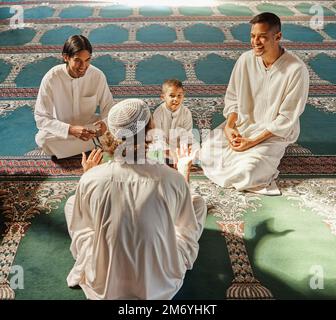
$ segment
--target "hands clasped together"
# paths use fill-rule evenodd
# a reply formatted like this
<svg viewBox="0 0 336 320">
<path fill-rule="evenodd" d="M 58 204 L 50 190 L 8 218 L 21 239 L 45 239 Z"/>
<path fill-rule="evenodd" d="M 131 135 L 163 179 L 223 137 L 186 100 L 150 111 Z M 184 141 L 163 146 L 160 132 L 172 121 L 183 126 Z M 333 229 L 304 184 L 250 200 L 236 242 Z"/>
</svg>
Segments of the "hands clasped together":
<svg viewBox="0 0 336 320">
<path fill-rule="evenodd" d="M 256 145 L 255 141 L 251 139 L 241 136 L 241 135 L 237 129 L 238 128 L 233 128 L 229 127 L 226 123 L 224 130 L 225 135 L 229 142 L 229 146 L 234 150 L 238 152 L 244 151 Z"/>
</svg>

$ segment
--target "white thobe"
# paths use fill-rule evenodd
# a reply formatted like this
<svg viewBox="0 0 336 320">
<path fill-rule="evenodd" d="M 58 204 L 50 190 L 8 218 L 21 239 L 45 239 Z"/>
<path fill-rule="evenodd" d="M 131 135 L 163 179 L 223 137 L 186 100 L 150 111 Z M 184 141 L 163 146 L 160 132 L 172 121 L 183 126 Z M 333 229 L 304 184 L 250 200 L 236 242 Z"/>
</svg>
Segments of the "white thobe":
<svg viewBox="0 0 336 320">
<path fill-rule="evenodd" d="M 192 150 L 193 158 L 198 158 L 198 153 L 200 148 L 199 143 L 193 136 L 193 121 L 191 111 L 182 105 L 175 111 L 173 112 L 166 107 L 165 103 L 163 103 L 154 111 L 153 116 L 155 127 L 156 128 L 155 133 L 156 138 L 163 147 L 161 148 L 169 152 L 167 156 L 171 164 L 176 161 L 176 148 L 182 145 L 192 145 Z"/>
<path fill-rule="evenodd" d="M 189 109 L 181 105 L 176 111 L 172 111 L 168 109 L 164 102 L 154 111 L 153 116 L 154 123 L 156 129 L 160 129 L 162 134 L 163 138 L 173 146 L 171 147 L 176 147 L 176 143 L 178 138 L 182 139 L 186 139 L 186 144 L 192 137 L 192 132 L 193 124 L 192 115 Z"/>
<path fill-rule="evenodd" d="M 287 51 L 285 51 L 268 70 L 264 65 L 261 57 L 256 57 L 252 50 L 241 55 L 234 67 L 225 96 L 225 106 L 223 112 L 225 118 L 234 111 L 239 115 L 236 124 L 241 135 L 248 138 L 254 138 L 266 130 L 270 131 L 274 136 L 251 148 L 242 152 L 236 152 L 230 148 L 223 130 L 225 122 L 211 132 L 207 140 L 203 143 L 201 153 L 202 166 L 205 174 L 217 184 L 223 187 L 233 187 L 239 190 L 261 189 L 268 186 L 272 184 L 279 173 L 278 166 L 287 146 L 297 140 L 300 131 L 299 118 L 303 111 L 307 100 L 309 87 L 309 76 L 307 68 L 299 58 Z"/>
<path fill-rule="evenodd" d="M 72 238 L 71 251 L 76 262 L 67 278 L 68 286 L 80 285 L 88 299 L 171 299 L 181 287 L 187 269 L 191 269 L 198 253 L 198 241 L 204 226 L 206 214 L 206 206 L 202 197 L 191 197 L 188 185 L 181 174 L 165 165 L 153 164 L 122 164 L 116 161 L 110 161 L 93 168 L 84 174 L 80 180 L 75 196 L 70 197 L 65 206 L 65 212 L 70 235 Z"/>
<path fill-rule="evenodd" d="M 77 78 L 72 78 L 67 71 L 66 64 L 56 66 L 49 70 L 42 80 L 36 102 L 34 114 L 37 127 L 39 130 L 35 138 L 37 145 L 43 149 L 47 154 L 54 155 L 58 158 L 63 158 L 78 154 L 84 151 L 89 151 L 95 147 L 92 141 L 84 141 L 68 134 L 70 125 L 81 125 L 90 127 L 96 121 L 100 119 L 106 119 L 113 102 L 111 93 L 107 84 L 105 74 L 91 64 L 83 77 Z M 100 108 L 100 117 L 95 113 L 98 104 Z"/>
</svg>

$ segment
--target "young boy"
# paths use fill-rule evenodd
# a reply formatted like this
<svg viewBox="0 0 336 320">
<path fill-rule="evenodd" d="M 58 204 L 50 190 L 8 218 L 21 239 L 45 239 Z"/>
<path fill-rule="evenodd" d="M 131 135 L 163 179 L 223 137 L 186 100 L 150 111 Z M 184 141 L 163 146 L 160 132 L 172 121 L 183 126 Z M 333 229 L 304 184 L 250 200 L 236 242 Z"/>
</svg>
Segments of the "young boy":
<svg viewBox="0 0 336 320">
<path fill-rule="evenodd" d="M 189 109 L 183 106 L 184 93 L 184 89 L 181 81 L 174 79 L 165 80 L 162 86 L 162 91 L 161 98 L 163 102 L 154 112 L 153 117 L 156 131 L 155 135 L 156 139 L 163 141 L 166 145 L 162 148 L 166 151 L 166 155 L 171 165 L 176 160 L 175 151 L 178 148 L 182 146 L 191 145 L 193 141 L 192 129 L 193 125 L 192 115 Z"/>
</svg>

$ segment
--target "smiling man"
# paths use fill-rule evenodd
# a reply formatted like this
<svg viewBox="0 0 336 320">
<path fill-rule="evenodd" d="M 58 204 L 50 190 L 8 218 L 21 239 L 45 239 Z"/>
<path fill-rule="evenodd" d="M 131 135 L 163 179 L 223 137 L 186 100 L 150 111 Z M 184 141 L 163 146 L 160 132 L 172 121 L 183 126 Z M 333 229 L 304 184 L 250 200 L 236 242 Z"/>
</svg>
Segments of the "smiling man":
<svg viewBox="0 0 336 320">
<path fill-rule="evenodd" d="M 38 146 L 42 148 L 44 152 L 50 155 L 54 155 L 58 158 L 64 158 L 78 154 L 93 149 L 95 146 L 92 139 L 104 133 L 107 128 L 104 120 L 107 116 L 113 102 L 112 95 L 107 84 L 106 78 L 102 71 L 91 65 L 92 48 L 88 39 L 81 35 L 73 35 L 65 42 L 62 53 L 65 64 L 58 65 L 49 70 L 42 80 L 37 99 L 34 114 L 37 127 L 39 130 L 35 139 Z M 98 105 L 100 108 L 100 115 L 95 114 Z"/>
<path fill-rule="evenodd" d="M 226 121 L 210 133 L 209 137 L 203 144 L 201 154 L 202 167 L 206 175 L 216 183 L 223 187 L 233 187 L 240 191 L 245 190 L 265 194 L 274 195 L 281 194 L 274 181 L 279 173 L 277 168 L 285 152 L 286 147 L 297 140 L 300 131 L 299 118 L 303 111 L 307 100 L 309 87 L 309 76 L 307 68 L 299 58 L 281 47 L 280 42 L 282 36 L 280 19 L 274 14 L 265 12 L 256 16 L 251 20 L 251 40 L 252 50 L 242 54 L 236 63 L 231 76 L 225 97 L 225 106 L 223 112 Z"/>
</svg>

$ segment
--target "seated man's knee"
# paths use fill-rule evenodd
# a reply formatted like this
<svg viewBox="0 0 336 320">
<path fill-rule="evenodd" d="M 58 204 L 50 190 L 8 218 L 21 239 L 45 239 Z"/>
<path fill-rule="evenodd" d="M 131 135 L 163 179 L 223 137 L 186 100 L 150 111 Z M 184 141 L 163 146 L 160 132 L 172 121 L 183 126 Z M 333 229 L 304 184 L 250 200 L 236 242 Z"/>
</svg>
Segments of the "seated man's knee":
<svg viewBox="0 0 336 320">
<path fill-rule="evenodd" d="M 53 154 L 50 149 L 48 145 L 48 141 L 47 138 L 51 135 L 44 131 L 40 131 L 36 134 L 35 139 L 35 141 L 38 147 L 42 148 L 42 149 L 45 153 L 49 155 L 53 155 Z"/>
<path fill-rule="evenodd" d="M 259 166 L 258 162 L 254 161 L 247 161 L 249 162 L 245 162 L 242 166 L 242 169 L 240 175 L 240 183 L 245 186 L 250 186 L 253 181 L 254 178 Z"/>
<path fill-rule="evenodd" d="M 199 195 L 194 195 L 193 194 L 192 199 L 194 206 L 201 207 L 207 206 L 206 205 L 205 201 L 203 197 Z"/>
<path fill-rule="evenodd" d="M 239 190 L 244 190 L 247 188 L 253 187 L 257 184 L 262 184 L 268 181 L 269 180 L 270 172 L 274 169 L 269 166 L 269 165 L 263 161 L 258 160 L 258 162 L 254 158 L 253 161 L 250 161 L 244 164 L 243 169 L 241 175 L 240 174 L 241 179 L 239 182 Z M 277 169 L 275 168 L 274 168 L 275 171 Z"/>
<path fill-rule="evenodd" d="M 199 195 L 193 195 L 192 198 L 194 209 L 197 216 L 201 216 L 206 214 L 207 210 L 206 202 L 205 202 L 204 198 Z"/>
<path fill-rule="evenodd" d="M 39 131 L 36 135 L 35 137 L 35 141 L 38 146 L 42 148 L 45 146 L 46 142 L 47 133 L 43 131 Z"/>
</svg>

